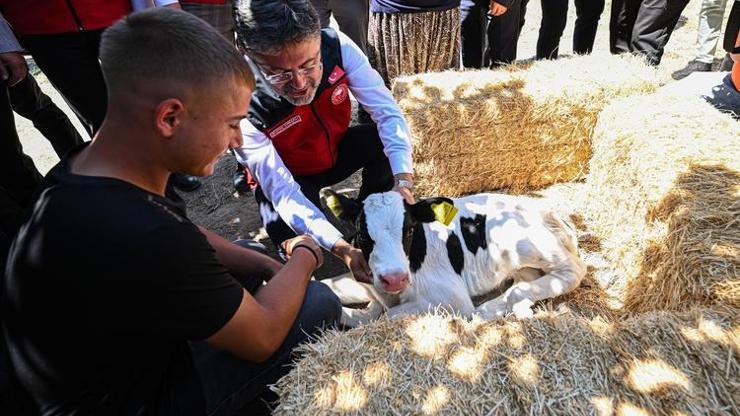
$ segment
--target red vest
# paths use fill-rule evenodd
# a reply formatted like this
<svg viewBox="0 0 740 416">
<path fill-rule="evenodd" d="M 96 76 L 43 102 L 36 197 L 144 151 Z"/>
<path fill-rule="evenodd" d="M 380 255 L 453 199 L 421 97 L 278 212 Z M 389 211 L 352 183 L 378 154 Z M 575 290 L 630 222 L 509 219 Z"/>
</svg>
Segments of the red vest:
<svg viewBox="0 0 740 416">
<path fill-rule="evenodd" d="M 55 34 L 91 30 L 104 29 L 131 12 L 131 5 L 130 0 L 0 0 L 0 10 L 5 18 L 11 25 L 16 34 L 21 35 L 46 34 Z"/>
<path fill-rule="evenodd" d="M 328 170 L 336 164 L 338 146 L 345 134 L 351 121 L 351 105 L 347 77 L 342 68 L 341 53 L 338 37 L 332 29 L 323 29 L 321 50 L 324 69 L 321 81 L 314 99 L 310 104 L 296 107 L 276 97 L 269 86 L 258 76 L 257 89 L 253 93 L 249 113 L 250 121 L 269 137 L 287 168 L 293 175 L 302 176 L 318 174 Z"/>
</svg>

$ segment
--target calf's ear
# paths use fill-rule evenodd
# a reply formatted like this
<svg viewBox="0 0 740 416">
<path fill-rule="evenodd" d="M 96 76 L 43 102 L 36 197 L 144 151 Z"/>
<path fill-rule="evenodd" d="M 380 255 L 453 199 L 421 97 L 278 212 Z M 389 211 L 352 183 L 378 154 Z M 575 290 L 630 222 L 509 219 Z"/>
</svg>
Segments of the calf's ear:
<svg viewBox="0 0 740 416">
<path fill-rule="evenodd" d="M 332 213 L 338 219 L 354 224 L 362 208 L 362 203 L 354 199 L 347 197 L 327 188 L 321 191 L 321 201 L 324 209 Z"/>
<path fill-rule="evenodd" d="M 454 218 L 458 211 L 451 199 L 442 197 L 436 197 L 417 201 L 415 204 L 407 205 L 407 209 L 411 216 L 415 221 L 429 223 L 429 222 L 438 221 L 448 226 Z"/>
</svg>

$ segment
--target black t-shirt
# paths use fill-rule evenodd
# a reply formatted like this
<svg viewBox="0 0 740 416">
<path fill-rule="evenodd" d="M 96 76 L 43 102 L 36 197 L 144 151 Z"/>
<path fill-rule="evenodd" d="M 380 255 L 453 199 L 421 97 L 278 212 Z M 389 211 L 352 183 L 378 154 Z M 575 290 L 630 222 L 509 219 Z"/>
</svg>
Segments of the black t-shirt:
<svg viewBox="0 0 740 416">
<path fill-rule="evenodd" d="M 204 400 L 187 341 L 207 338 L 221 328 L 236 313 L 244 291 L 218 261 L 212 248 L 197 227 L 187 219 L 182 202 L 155 195 L 119 179 L 73 175 L 64 160 L 49 173 L 42 193 L 28 221 L 22 228 L 13 245 L 3 283 L 2 316 L 13 369 L 23 389 L 42 415 L 112 414 L 166 414 L 187 415 L 204 413 Z"/>
</svg>

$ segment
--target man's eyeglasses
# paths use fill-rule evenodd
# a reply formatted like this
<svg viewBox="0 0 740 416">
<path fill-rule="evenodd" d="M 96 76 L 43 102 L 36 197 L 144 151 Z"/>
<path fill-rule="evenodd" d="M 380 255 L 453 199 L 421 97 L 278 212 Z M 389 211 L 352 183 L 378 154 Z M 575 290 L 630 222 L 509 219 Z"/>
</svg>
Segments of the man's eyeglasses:
<svg viewBox="0 0 740 416">
<path fill-rule="evenodd" d="M 319 71 L 323 69 L 323 64 L 320 60 L 314 64 L 294 71 L 287 71 L 276 73 L 266 73 L 260 67 L 263 77 L 270 83 L 274 85 L 282 85 L 287 83 L 292 80 L 296 76 L 300 76 L 305 77 L 313 73 L 318 70 Z"/>
</svg>

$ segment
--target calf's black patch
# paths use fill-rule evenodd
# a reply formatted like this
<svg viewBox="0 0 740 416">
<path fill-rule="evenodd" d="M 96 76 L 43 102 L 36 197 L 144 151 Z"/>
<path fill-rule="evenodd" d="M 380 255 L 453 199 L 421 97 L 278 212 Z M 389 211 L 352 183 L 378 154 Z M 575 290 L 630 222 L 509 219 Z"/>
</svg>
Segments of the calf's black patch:
<svg viewBox="0 0 740 416">
<path fill-rule="evenodd" d="M 474 255 L 476 254 L 479 248 L 483 250 L 487 250 L 486 225 L 486 216 L 478 214 L 474 218 L 462 217 L 460 219 L 461 233 L 467 249 Z"/>
<path fill-rule="evenodd" d="M 416 272 L 421 266 L 425 258 L 427 249 L 426 244 L 426 240 L 423 223 L 419 222 L 413 225 L 413 233 L 410 248 L 408 253 L 411 272 Z"/>
<path fill-rule="evenodd" d="M 464 266 L 464 255 L 461 244 L 460 240 L 457 235 L 453 232 L 451 232 L 447 240 L 446 245 L 449 260 L 454 270 L 457 274 L 461 274 Z"/>
<path fill-rule="evenodd" d="M 354 239 L 354 245 L 359 248 L 360 248 L 366 260 L 369 261 L 369 257 L 374 248 L 374 242 L 370 236 L 367 227 L 366 218 L 364 212 L 360 212 L 358 220 L 358 231 Z"/>
</svg>

